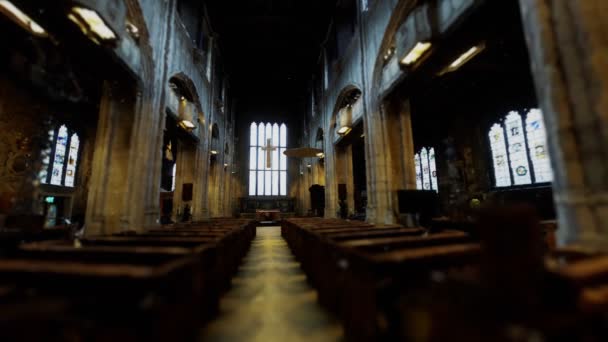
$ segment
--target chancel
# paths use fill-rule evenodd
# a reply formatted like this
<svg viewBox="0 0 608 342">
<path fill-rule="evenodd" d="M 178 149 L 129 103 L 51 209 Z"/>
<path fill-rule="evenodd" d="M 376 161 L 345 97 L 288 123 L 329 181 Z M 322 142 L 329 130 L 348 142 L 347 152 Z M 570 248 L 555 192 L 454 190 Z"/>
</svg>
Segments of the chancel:
<svg viewBox="0 0 608 342">
<path fill-rule="evenodd" d="M 8 341 L 462 341 L 607 341 L 608 301 L 608 174 L 606 131 L 608 120 L 607 7 L 604 0 L 417 0 L 255 0 L 62 0 L 58 1 L 0 0 L 0 283 L 0 341 Z"/>
</svg>

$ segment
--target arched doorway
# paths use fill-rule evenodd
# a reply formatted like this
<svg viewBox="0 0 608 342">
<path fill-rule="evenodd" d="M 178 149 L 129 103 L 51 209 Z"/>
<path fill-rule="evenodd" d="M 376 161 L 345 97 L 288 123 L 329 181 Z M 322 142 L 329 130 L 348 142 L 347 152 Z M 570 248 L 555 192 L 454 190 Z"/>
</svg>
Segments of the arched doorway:
<svg viewBox="0 0 608 342">
<path fill-rule="evenodd" d="M 168 85 L 169 90 L 166 97 L 166 118 L 163 141 L 160 202 L 161 210 L 161 223 L 190 221 L 194 215 L 200 215 L 202 210 L 201 189 L 202 181 L 199 176 L 200 168 L 197 167 L 197 156 L 201 149 L 200 141 L 204 134 L 201 123 L 203 114 L 196 89 L 191 79 L 182 73 L 170 77 Z"/>
</svg>

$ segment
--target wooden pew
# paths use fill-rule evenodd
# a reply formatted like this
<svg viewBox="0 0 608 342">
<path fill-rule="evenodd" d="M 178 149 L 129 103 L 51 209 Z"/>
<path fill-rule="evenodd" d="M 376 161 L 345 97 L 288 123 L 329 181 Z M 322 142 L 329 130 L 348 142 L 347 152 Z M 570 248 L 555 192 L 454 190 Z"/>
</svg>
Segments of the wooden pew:
<svg viewBox="0 0 608 342">
<path fill-rule="evenodd" d="M 380 336 L 395 335 L 395 319 L 386 319 L 387 322 L 394 321 L 387 327 L 379 328 L 377 319 L 378 315 L 386 317 L 392 303 L 386 301 L 387 294 L 428 283 L 429 275 L 432 271 L 462 267 L 475 263 L 479 253 L 479 244 L 471 242 L 471 238 L 463 232 L 448 231 L 440 235 L 422 235 L 425 231 L 421 229 L 406 229 L 397 227 L 379 228 L 364 224 L 360 228 L 349 222 L 314 220 L 289 220 L 283 224 L 283 234 L 295 248 L 294 252 L 307 267 L 303 267 L 318 290 L 321 303 L 340 314 L 344 322 L 346 335 L 350 339 L 372 340 Z M 316 258 L 307 256 L 306 250 L 314 251 Z"/>
<path fill-rule="evenodd" d="M 19 317 L 8 316 L 0 320 L 0 327 L 14 327 L 3 331 L 12 333 L 16 338 L 22 335 L 29 320 L 38 321 L 42 326 L 72 335 L 68 340 L 95 340 L 140 341 L 193 340 L 200 326 L 194 318 L 209 318 L 210 313 L 216 313 L 219 290 L 231 277 L 248 246 L 255 233 L 255 227 L 251 221 L 222 222 L 210 224 L 185 225 L 138 235 L 92 237 L 76 241 L 50 241 L 23 245 L 0 262 L 0 312 L 16 308 L 27 314 Z M 48 299 L 61 304 L 53 316 L 37 314 L 29 303 Z M 2 288 L 32 289 L 36 292 L 11 294 L 14 303 L 4 307 Z M 42 331 L 30 340 L 47 340 L 52 331 Z M 227 256 L 226 260 L 218 258 L 220 252 Z M 140 330 L 147 332 L 138 335 Z"/>
<path fill-rule="evenodd" d="M 66 306 L 61 318 L 65 321 L 60 326 L 63 331 L 70 330 L 81 340 L 87 339 L 87 335 L 104 336 L 116 340 L 144 341 L 148 340 L 159 341 L 170 339 L 191 340 L 196 333 L 195 308 L 193 304 L 199 303 L 200 289 L 194 285 L 200 282 L 197 278 L 200 268 L 196 259 L 189 256 L 159 260 L 126 260 L 120 263 L 108 261 L 101 257 L 84 261 L 48 258 L 19 257 L 0 260 L 0 285 L 5 286 L 13 286 L 23 292 L 16 295 L 20 300 L 26 300 L 29 294 L 61 298 Z M 45 317 L 54 321 L 57 317 Z M 26 320 L 21 324 L 30 324 Z"/>
</svg>

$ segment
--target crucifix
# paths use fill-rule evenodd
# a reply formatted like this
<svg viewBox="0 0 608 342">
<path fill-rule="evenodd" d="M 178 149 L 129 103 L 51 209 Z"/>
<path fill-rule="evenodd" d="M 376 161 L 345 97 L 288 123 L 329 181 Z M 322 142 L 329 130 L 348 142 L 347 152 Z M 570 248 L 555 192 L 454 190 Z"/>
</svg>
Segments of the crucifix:
<svg viewBox="0 0 608 342">
<path fill-rule="evenodd" d="M 267 143 L 266 146 L 261 148 L 263 150 L 261 151 L 266 151 L 266 168 L 270 169 L 272 166 L 272 152 L 278 149 L 277 148 L 276 146 L 272 146 L 271 141 L 273 139 L 267 139 Z"/>
</svg>

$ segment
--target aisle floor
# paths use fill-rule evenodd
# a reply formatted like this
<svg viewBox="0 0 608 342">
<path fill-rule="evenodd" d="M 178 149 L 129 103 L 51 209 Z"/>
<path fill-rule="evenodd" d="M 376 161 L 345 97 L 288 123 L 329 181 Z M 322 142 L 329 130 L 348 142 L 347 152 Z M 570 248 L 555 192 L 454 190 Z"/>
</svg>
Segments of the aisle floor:
<svg viewBox="0 0 608 342">
<path fill-rule="evenodd" d="M 280 227 L 258 227 L 256 236 L 250 250 L 232 283 L 232 287 L 221 299 L 219 316 L 204 328 L 202 337 L 206 341 L 341 341 L 343 336 L 340 324 L 317 303 L 317 292 L 306 282 L 306 277 L 280 234 Z"/>
</svg>

